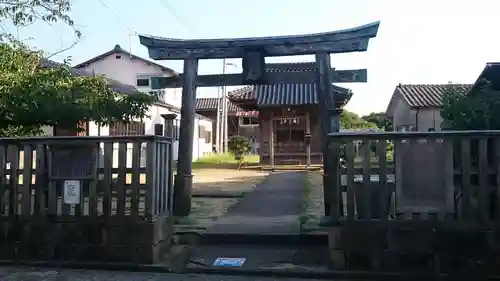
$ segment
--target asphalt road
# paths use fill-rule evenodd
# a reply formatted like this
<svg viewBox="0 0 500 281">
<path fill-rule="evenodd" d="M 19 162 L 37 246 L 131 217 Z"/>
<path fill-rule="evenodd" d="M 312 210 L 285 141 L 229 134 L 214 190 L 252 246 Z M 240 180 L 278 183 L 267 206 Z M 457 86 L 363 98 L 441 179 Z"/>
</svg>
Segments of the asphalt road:
<svg viewBox="0 0 500 281">
<path fill-rule="evenodd" d="M 276 280 L 285 281 L 316 281 L 312 279 L 291 279 L 254 277 L 232 276 L 181 274 L 151 273 L 138 273 L 130 272 L 108 271 L 79 270 L 63 269 L 36 268 L 18 267 L 0 267 L 0 280 L 5 281 L 94 281 L 147 281 L 159 280 L 164 281 L 272 281 Z"/>
</svg>

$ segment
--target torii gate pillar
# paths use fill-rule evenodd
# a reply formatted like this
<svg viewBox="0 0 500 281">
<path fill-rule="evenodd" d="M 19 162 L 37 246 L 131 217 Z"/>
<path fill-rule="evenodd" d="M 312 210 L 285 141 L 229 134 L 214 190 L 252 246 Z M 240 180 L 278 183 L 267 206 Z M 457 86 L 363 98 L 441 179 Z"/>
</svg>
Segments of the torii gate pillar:
<svg viewBox="0 0 500 281">
<path fill-rule="evenodd" d="M 192 169 L 194 130 L 196 110 L 196 87 L 195 83 L 198 70 L 198 59 L 194 58 L 184 59 L 184 72 L 182 94 L 182 104 L 181 109 L 179 141 L 178 152 L 177 173 L 174 182 L 174 215 L 183 217 L 189 215 L 191 207 L 192 188 L 193 182 Z"/>
</svg>

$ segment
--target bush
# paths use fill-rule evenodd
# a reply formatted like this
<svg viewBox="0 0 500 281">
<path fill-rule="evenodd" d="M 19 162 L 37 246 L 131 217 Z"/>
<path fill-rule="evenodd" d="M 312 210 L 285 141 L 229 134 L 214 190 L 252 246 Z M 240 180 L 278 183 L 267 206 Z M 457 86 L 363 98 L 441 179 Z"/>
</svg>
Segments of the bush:
<svg viewBox="0 0 500 281">
<path fill-rule="evenodd" d="M 252 148 L 251 143 L 249 139 L 245 137 L 237 135 L 238 136 L 233 136 L 229 138 L 228 144 L 228 148 L 231 154 L 233 154 L 235 158 L 239 165 L 240 167 L 243 160 L 243 156 L 250 153 Z"/>
</svg>

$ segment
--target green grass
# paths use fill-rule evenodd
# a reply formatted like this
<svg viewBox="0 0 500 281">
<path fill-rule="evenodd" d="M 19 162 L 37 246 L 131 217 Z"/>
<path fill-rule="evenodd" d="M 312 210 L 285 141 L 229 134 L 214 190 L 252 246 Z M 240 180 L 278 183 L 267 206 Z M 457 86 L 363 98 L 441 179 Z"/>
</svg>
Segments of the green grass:
<svg viewBox="0 0 500 281">
<path fill-rule="evenodd" d="M 304 191 L 303 195 L 302 204 L 302 214 L 298 217 L 301 232 L 303 232 L 304 227 L 307 223 L 312 217 L 309 213 L 309 211 L 312 205 L 312 201 L 310 196 L 312 191 L 313 191 L 311 182 L 310 182 L 308 174 L 302 179 L 302 183 Z"/>
<path fill-rule="evenodd" d="M 195 161 L 192 163 L 203 164 L 236 164 L 237 162 L 235 159 L 234 155 L 226 153 L 222 154 L 210 154 L 199 158 Z M 260 160 L 258 155 L 247 155 L 245 156 L 244 157 L 244 162 L 251 164 L 258 164 Z"/>
<path fill-rule="evenodd" d="M 211 154 L 201 157 L 192 163 L 193 165 L 193 169 L 234 169 L 238 168 L 238 163 L 232 154 L 225 153 L 223 154 Z M 259 164 L 260 160 L 259 155 L 245 155 L 242 166 L 245 167 L 250 166 L 255 167 Z"/>
</svg>

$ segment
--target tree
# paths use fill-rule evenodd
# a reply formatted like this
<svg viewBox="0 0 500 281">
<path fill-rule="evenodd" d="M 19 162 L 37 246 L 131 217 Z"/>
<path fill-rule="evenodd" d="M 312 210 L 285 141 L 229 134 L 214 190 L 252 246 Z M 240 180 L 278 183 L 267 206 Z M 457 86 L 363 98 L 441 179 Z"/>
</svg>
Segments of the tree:
<svg viewBox="0 0 500 281">
<path fill-rule="evenodd" d="M 376 128 L 376 126 L 374 123 L 368 122 L 364 120 L 355 113 L 345 110 L 341 113 L 340 120 L 340 124 L 342 129 L 355 129 L 372 128 Z"/>
<path fill-rule="evenodd" d="M 230 137 L 228 141 L 228 148 L 231 153 L 235 156 L 235 160 L 237 160 L 238 164 L 238 169 L 240 168 L 243 161 L 244 155 L 250 153 L 252 147 L 251 143 L 249 139 L 243 136 L 237 135 Z"/>
<path fill-rule="evenodd" d="M 460 91 L 451 87 L 443 94 L 443 107 L 441 111 L 441 116 L 446 124 L 447 128 L 455 130 L 500 130 L 500 91 L 494 90 L 488 81 L 480 81 L 474 89 L 469 92 L 464 91 Z"/>
<path fill-rule="evenodd" d="M 149 106 L 155 102 L 158 97 L 152 94 L 131 93 L 126 96 L 113 91 L 105 77 L 77 77 L 73 75 L 67 61 L 62 64 L 48 64 L 44 52 L 32 50 L 22 43 L 12 39 L 10 35 L 4 33 L 0 46 L 0 136 L 9 136 L 32 135 L 39 133 L 43 125 L 56 126 L 71 129 L 75 128 L 79 122 L 93 121 L 105 125 L 116 122 L 145 117 Z M 0 0 L 0 23 L 10 21 L 15 25 L 24 26 L 40 20 L 50 23 L 61 21 L 74 28 L 74 23 L 67 14 L 71 6 L 69 0 L 53 0 L 49 1 L 29 0 L 24 1 L 6 0 Z M 76 35 L 80 35 L 79 31 L 75 29 Z"/>
<path fill-rule="evenodd" d="M 384 112 L 373 112 L 369 114 L 361 117 L 361 118 L 367 122 L 375 124 L 377 128 L 387 131 L 392 131 L 392 122 L 386 117 Z"/>
</svg>

